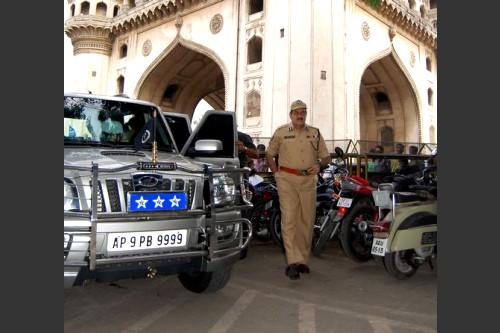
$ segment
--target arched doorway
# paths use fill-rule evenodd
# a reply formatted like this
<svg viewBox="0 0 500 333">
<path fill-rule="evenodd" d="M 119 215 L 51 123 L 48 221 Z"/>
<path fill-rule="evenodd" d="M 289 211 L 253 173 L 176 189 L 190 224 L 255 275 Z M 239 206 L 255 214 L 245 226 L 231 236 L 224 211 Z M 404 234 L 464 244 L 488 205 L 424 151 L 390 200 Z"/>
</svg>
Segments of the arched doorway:
<svg viewBox="0 0 500 333">
<path fill-rule="evenodd" d="M 419 143 L 421 138 L 420 127 L 419 104 L 415 93 L 416 89 L 392 53 L 380 59 L 373 62 L 366 69 L 361 79 L 360 90 L 360 123 L 359 148 L 361 153 L 369 152 L 376 144 L 383 144 L 385 152 L 390 153 L 394 152 L 394 142 L 406 142 Z"/>
<path fill-rule="evenodd" d="M 199 101 L 203 99 L 214 109 L 225 110 L 225 76 L 216 57 L 200 47 L 194 46 L 190 48 L 177 41 L 163 52 L 149 67 L 138 82 L 136 93 L 137 98 L 147 100 L 157 104 L 165 111 L 187 114 L 192 119 L 194 111 Z"/>
</svg>

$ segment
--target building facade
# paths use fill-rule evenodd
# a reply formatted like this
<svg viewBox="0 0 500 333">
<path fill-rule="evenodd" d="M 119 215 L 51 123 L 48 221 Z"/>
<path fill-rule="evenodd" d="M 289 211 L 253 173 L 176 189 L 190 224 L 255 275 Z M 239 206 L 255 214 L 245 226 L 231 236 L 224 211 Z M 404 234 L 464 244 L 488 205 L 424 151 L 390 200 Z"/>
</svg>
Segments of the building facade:
<svg viewBox="0 0 500 333">
<path fill-rule="evenodd" d="M 65 23 L 65 34 L 72 40 L 74 60 L 71 74 L 77 90 L 112 95 L 122 93 L 159 104 L 164 110 L 188 114 L 191 118 L 199 101 L 203 99 L 214 109 L 236 112 L 239 129 L 255 137 L 270 137 L 277 126 L 288 122 L 289 105 L 293 100 L 302 99 L 308 106 L 308 123 L 319 128 L 326 140 L 350 140 L 363 143 L 358 147 L 362 152 L 381 142 L 390 153 L 396 142 L 419 143 L 437 143 L 437 0 L 285 0 L 281 1 L 259 0 L 68 0 L 66 10 L 69 18 Z"/>
</svg>

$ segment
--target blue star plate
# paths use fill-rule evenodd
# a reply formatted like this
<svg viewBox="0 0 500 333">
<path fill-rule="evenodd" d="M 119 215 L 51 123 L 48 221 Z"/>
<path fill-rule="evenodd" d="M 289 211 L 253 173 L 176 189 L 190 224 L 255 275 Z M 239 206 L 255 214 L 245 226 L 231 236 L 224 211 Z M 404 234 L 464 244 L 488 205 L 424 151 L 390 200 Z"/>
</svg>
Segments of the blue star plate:
<svg viewBox="0 0 500 333">
<path fill-rule="evenodd" d="M 187 210 L 187 195 L 183 192 L 128 192 L 128 211 L 131 212 L 156 211 L 168 211 Z"/>
</svg>

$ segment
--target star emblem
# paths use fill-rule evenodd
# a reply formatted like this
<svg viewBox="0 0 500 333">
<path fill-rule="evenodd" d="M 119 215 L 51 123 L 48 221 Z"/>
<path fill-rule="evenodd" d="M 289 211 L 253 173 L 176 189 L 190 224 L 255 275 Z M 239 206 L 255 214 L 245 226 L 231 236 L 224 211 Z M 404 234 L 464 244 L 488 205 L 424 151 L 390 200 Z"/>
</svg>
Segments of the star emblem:
<svg viewBox="0 0 500 333">
<path fill-rule="evenodd" d="M 173 206 L 179 207 L 179 201 L 180 203 L 181 199 L 177 198 L 175 194 L 174 197 L 171 199 L 168 200 L 171 202 L 171 207 L 175 207 Z"/>
<path fill-rule="evenodd" d="M 136 201 L 138 205 L 137 208 L 142 208 L 140 207 L 146 208 L 146 203 L 150 200 L 145 200 L 142 195 L 139 200 L 134 200 Z"/>
<path fill-rule="evenodd" d="M 153 201 L 155 204 L 154 208 L 155 206 L 155 208 L 159 207 L 163 207 L 163 203 L 165 200 L 166 199 L 161 199 L 160 195 L 159 197 L 158 195 L 157 199 L 153 200 Z"/>
</svg>

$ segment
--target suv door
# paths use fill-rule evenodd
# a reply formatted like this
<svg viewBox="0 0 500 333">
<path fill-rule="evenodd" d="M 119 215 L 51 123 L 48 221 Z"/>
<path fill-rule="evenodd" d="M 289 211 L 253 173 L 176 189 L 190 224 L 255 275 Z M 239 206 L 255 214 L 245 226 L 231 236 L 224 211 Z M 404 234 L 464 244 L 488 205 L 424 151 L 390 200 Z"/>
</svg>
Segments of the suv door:
<svg viewBox="0 0 500 333">
<path fill-rule="evenodd" d="M 165 117 L 169 120 L 169 125 L 172 126 L 170 122 L 175 121 L 176 130 L 172 130 L 176 142 L 182 142 L 188 130 L 190 133 L 183 146 L 178 144 L 181 155 L 207 163 L 215 164 L 221 166 L 230 164 L 239 167 L 239 162 L 235 143 L 237 136 L 237 128 L 235 114 L 234 112 L 226 111 L 210 110 L 205 113 L 196 128 L 191 133 L 191 129 L 190 124 L 186 125 L 190 119 L 185 115 L 168 113 Z M 200 150 L 201 145 L 199 140 L 218 140 L 222 143 L 222 147 L 218 147 L 215 151 L 210 151 Z M 201 141 L 208 143 L 210 141 Z"/>
<path fill-rule="evenodd" d="M 167 121 L 175 140 L 176 144 L 179 149 L 182 149 L 187 141 L 192 132 L 190 119 L 188 115 L 179 113 L 162 111 Z"/>
</svg>

